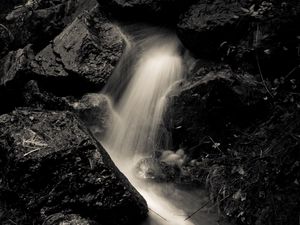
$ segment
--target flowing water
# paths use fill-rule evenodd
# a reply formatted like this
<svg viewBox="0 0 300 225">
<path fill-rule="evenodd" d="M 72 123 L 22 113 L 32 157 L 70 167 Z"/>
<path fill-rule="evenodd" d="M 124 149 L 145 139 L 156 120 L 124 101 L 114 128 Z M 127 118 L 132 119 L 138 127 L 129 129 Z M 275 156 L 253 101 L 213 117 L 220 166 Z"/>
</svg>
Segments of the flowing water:
<svg viewBox="0 0 300 225">
<path fill-rule="evenodd" d="M 146 200 L 149 207 L 149 219 L 143 225 L 196 225 L 200 224 L 207 225 L 216 224 L 216 217 L 202 211 L 198 213 L 191 219 L 185 220 L 186 217 L 198 209 L 207 199 L 206 195 L 202 190 L 190 188 L 187 190 L 170 183 L 156 183 L 137 178 L 135 167 L 136 164 L 141 158 L 150 156 L 158 147 L 158 143 L 167 142 L 167 135 L 161 137 L 161 128 L 163 115 L 167 104 L 168 95 L 184 77 L 186 67 L 184 61 L 182 54 L 182 48 L 179 41 L 175 35 L 169 32 L 150 29 L 146 32 L 142 31 L 131 40 L 128 48 L 119 65 L 107 86 L 104 92 L 109 98 L 111 102 L 113 121 L 102 141 L 102 143 L 111 156 L 114 162 Z"/>
</svg>

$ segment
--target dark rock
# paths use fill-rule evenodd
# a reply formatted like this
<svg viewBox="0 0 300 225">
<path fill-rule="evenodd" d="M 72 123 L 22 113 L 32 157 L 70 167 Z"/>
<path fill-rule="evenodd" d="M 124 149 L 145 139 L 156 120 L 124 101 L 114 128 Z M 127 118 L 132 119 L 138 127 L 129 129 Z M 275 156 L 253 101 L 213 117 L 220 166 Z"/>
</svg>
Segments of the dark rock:
<svg viewBox="0 0 300 225">
<path fill-rule="evenodd" d="M 95 0 L 83 0 L 77 1 L 73 0 L 43 1 L 38 0 L 36 1 L 30 0 L 25 3 L 17 7 L 6 15 L 5 19 L 2 19 L 1 23 L 8 29 L 12 37 L 11 44 L 14 49 L 21 48 L 30 43 L 34 44 L 38 47 L 42 46 L 54 37 L 73 19 L 81 12 L 87 9 L 90 9 L 97 4 Z"/>
<path fill-rule="evenodd" d="M 26 80 L 26 78 L 21 76 L 24 74 L 29 70 L 31 61 L 34 57 L 34 54 L 31 48 L 31 45 L 29 45 L 24 48 L 25 49 L 21 49 L 14 51 L 9 52 L 5 57 L 0 60 L 0 89 L 6 87 L 12 88 L 13 87 L 20 86 L 22 82 L 20 81 L 22 80 Z"/>
<path fill-rule="evenodd" d="M 260 72 L 266 76 L 270 76 L 275 77 L 284 76 L 299 64 L 300 57 L 298 51 L 300 42 L 298 25 L 300 20 L 300 12 L 299 1 L 260 1 L 254 2 L 245 0 L 235 1 L 212 0 L 207 2 L 198 1 L 198 3 L 193 5 L 184 13 L 181 16 L 177 26 L 179 36 L 185 46 L 198 56 L 206 58 L 212 58 L 224 61 L 229 64 L 234 68 L 242 68 L 249 72 L 256 73 Z"/>
<path fill-rule="evenodd" d="M 107 96 L 100 94 L 92 93 L 94 94 L 88 94 L 82 97 L 79 101 L 74 103 L 73 106 L 74 109 L 81 119 L 85 124 L 92 132 L 97 139 L 100 139 L 104 137 L 106 131 L 110 126 L 113 121 L 113 115 L 111 103 Z"/>
<path fill-rule="evenodd" d="M 146 202 L 142 198 L 115 166 L 101 145 L 93 139 L 73 114 L 69 112 L 25 110 L 25 109 L 0 116 L 0 168 L 1 172 L 0 185 L 0 199 L 5 201 L 9 204 L 23 209 L 25 215 L 39 224 L 48 217 L 56 213 L 76 214 L 107 225 L 135 224 L 145 216 L 147 212 Z M 19 224 L 27 224 L 21 222 Z"/>
<path fill-rule="evenodd" d="M 194 73 L 194 77 L 189 79 L 181 85 L 179 93 L 175 93 L 170 98 L 170 108 L 167 120 L 170 127 L 168 128 L 172 133 L 176 148 L 181 145 L 190 147 L 194 146 L 198 146 L 204 141 L 209 141 L 211 150 L 213 145 L 215 150 L 218 150 L 219 141 L 225 147 L 227 138 L 232 138 L 235 128 L 240 127 L 244 127 L 249 125 L 259 118 L 263 118 L 269 111 L 268 95 L 266 90 L 262 83 L 258 82 L 251 74 L 238 74 L 225 67 L 213 70 L 207 72 L 204 65 Z"/>
<path fill-rule="evenodd" d="M 211 56 L 215 56 L 222 42 L 229 41 L 227 40 L 233 41 L 239 39 L 244 33 L 245 25 L 244 27 L 245 14 L 242 9 L 241 5 L 238 1 L 228 2 L 221 0 L 215 0 L 211 1 L 200 1 L 192 6 L 182 15 L 178 24 L 178 28 L 179 36 L 182 40 L 185 46 L 192 50 L 194 52 L 200 55 Z"/>
<path fill-rule="evenodd" d="M 27 79 L 30 79 L 30 75 L 26 73 L 29 69 L 29 65 L 31 61 L 34 56 L 30 44 L 23 49 L 20 49 L 16 51 L 11 51 L 4 57 L 0 61 L 0 99 L 1 103 L 0 114 L 11 110 L 17 105 L 21 103 L 22 95 L 22 90 L 23 86 Z"/>
<path fill-rule="evenodd" d="M 144 20 L 154 22 L 160 22 L 160 25 L 165 24 L 172 24 L 176 23 L 178 16 L 187 5 L 195 0 L 188 0 L 184 1 L 176 0 L 132 0 L 128 1 L 124 0 L 98 0 L 99 4 L 106 7 L 106 11 L 107 10 L 111 12 L 117 17 L 123 20 L 133 20 L 138 21 Z"/>
<path fill-rule="evenodd" d="M 244 130 L 238 138 L 232 148 L 233 155 L 227 155 L 222 162 L 215 163 L 210 169 L 208 180 L 208 184 L 213 199 L 217 202 L 223 199 L 220 209 L 234 224 L 257 224 L 257 225 L 282 223 L 283 224 L 297 224 L 299 220 L 300 197 L 298 193 L 300 192 L 299 180 L 300 168 L 299 139 L 293 137 L 300 132 L 299 108 L 290 105 L 287 107 L 276 107 L 273 112 L 272 116 L 257 125 L 253 128 Z M 221 187 L 226 187 L 223 193 L 219 192 Z M 224 195 L 229 197 L 224 199 Z"/>
<path fill-rule="evenodd" d="M 61 97 L 55 96 L 55 95 L 40 88 L 37 82 L 33 80 L 30 80 L 24 87 L 24 89 L 22 93 L 22 103 L 21 105 L 25 107 L 29 107 L 37 109 L 58 110 L 71 110 L 72 108 L 70 99 L 69 99 L 65 97 Z"/>
<path fill-rule="evenodd" d="M 10 43 L 11 43 L 13 39 L 12 35 L 10 31 L 5 25 L 1 24 L 0 25 L 0 58 L 1 58 L 8 52 Z"/>
<path fill-rule="evenodd" d="M 179 179 L 180 173 L 180 168 L 176 165 L 170 165 L 161 161 L 158 159 L 151 157 L 147 158 L 145 158 L 139 161 L 136 166 L 135 171 L 136 169 L 136 176 L 140 179 L 153 180 L 159 182 L 174 182 L 174 181 Z"/>
<path fill-rule="evenodd" d="M 60 213 L 49 216 L 44 222 L 43 225 L 62 225 L 60 224 L 69 225 L 99 225 L 96 222 L 88 220 L 82 218 L 78 215 L 74 214 L 65 215 Z"/>
<path fill-rule="evenodd" d="M 35 60 L 32 64 L 33 72 L 39 75 L 47 78 L 56 80 L 59 79 L 68 81 L 69 80 L 76 80 L 81 85 L 83 90 L 87 86 L 99 90 L 106 82 L 120 58 L 125 47 L 124 39 L 117 26 L 111 23 L 99 10 L 99 8 L 95 8 L 90 14 L 84 14 L 75 19 L 60 35 L 55 38 L 53 42 L 49 45 L 36 56 Z M 75 87 L 74 88 L 77 92 L 79 90 Z"/>
</svg>

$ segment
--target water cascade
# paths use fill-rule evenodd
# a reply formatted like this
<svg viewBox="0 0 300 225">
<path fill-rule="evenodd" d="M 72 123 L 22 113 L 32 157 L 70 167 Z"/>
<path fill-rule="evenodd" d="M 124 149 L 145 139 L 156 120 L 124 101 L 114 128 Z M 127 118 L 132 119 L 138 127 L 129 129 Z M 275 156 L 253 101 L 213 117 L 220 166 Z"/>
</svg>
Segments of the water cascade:
<svg viewBox="0 0 300 225">
<path fill-rule="evenodd" d="M 149 36 L 136 38 L 130 46 L 104 91 L 112 103 L 112 109 L 113 121 L 102 141 L 103 144 L 120 170 L 124 173 L 137 190 L 141 193 L 148 203 L 150 216 L 144 225 L 186 225 L 197 224 L 191 220 L 184 220 L 186 216 L 196 210 L 203 200 L 203 192 L 196 190 L 186 190 L 177 188 L 174 184 L 168 183 L 153 183 L 140 179 L 135 176 L 134 168 L 136 164 L 141 158 L 150 156 L 158 147 L 157 144 L 163 142 L 167 142 L 167 136 L 161 137 L 160 127 L 162 123 L 162 119 L 167 103 L 167 96 L 183 78 L 185 68 L 179 41 L 175 35 L 165 32 L 156 33 L 148 32 Z M 212 219 L 200 213 L 197 218 L 201 220 L 201 224 L 209 225 L 214 224 Z"/>
</svg>

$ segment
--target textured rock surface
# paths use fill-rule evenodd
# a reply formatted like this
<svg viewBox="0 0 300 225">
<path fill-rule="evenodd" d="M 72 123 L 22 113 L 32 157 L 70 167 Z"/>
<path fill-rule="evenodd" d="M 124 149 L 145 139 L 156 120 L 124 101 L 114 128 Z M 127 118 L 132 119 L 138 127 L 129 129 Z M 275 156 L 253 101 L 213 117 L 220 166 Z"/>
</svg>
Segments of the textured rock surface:
<svg viewBox="0 0 300 225">
<path fill-rule="evenodd" d="M 50 44 L 36 56 L 35 60 L 32 64 L 33 70 L 36 74 L 51 78 L 55 77 L 63 79 L 67 77 L 80 80 L 91 86 L 101 88 L 106 82 L 121 56 L 125 47 L 125 43 L 122 35 L 117 26 L 111 23 L 99 10 L 99 8 L 95 8 L 91 13 L 82 15 L 77 18 Z"/>
<path fill-rule="evenodd" d="M 206 70 L 204 64 L 200 69 L 195 72 L 192 78 L 183 83 L 179 92 L 170 97 L 170 111 L 167 120 L 171 121 L 171 129 L 174 136 L 174 140 L 178 144 L 182 143 L 191 147 L 199 144 L 202 139 L 209 136 L 218 141 L 226 141 L 234 132 L 234 128 L 251 124 L 256 119 L 265 115 L 268 110 L 268 103 L 264 98 L 268 97 L 267 93 L 263 85 L 255 79 L 252 75 L 246 74 L 238 74 L 225 67 L 221 68 L 210 68 Z"/>
<path fill-rule="evenodd" d="M 300 12 L 299 1 L 286 1 L 282 0 L 278 1 L 251 1 L 245 0 L 233 1 L 212 0 L 208 1 L 199 1 L 193 5 L 184 13 L 180 17 L 177 27 L 179 35 L 185 46 L 198 55 L 205 58 L 210 57 L 228 62 L 233 68 L 242 68 L 248 71 L 257 72 L 261 71 L 266 76 L 278 77 L 286 74 L 299 64 L 299 57 L 298 50 L 300 42 L 298 25 L 300 20 Z"/>
<path fill-rule="evenodd" d="M 42 46 L 61 31 L 65 26 L 81 12 L 86 9 L 89 9 L 96 5 L 96 1 L 92 0 L 82 0 L 78 1 L 72 0 L 45 1 L 37 0 L 30 0 L 26 1 L 19 1 L 16 7 L 12 11 L 8 11 L 2 19 L 1 17 L 0 23 L 7 28 L 11 37 L 10 44 L 15 48 L 24 47 L 27 43 L 35 44 L 38 46 Z"/>
<path fill-rule="evenodd" d="M 99 224 L 93 221 L 87 220 L 83 218 L 78 215 L 74 214 L 65 215 L 60 213 L 49 216 L 44 222 L 43 225 L 81 225 L 97 225 Z"/>
<path fill-rule="evenodd" d="M 93 139 L 72 113 L 66 112 L 23 110 L 18 110 L 0 117 L 0 153 L 1 186 L 0 199 L 13 207 L 24 209 L 23 213 L 33 221 L 41 222 L 49 216 L 53 214 L 62 212 L 79 214 L 84 217 L 92 219 L 106 225 L 133 224 L 143 218 L 147 212 L 146 203 L 130 184 L 126 178 L 119 172 L 101 145 Z M 20 224 L 26 224 L 21 221 Z M 17 220 L 21 218 L 13 218 Z"/>
<path fill-rule="evenodd" d="M 12 86 L 16 85 L 20 83 L 20 79 L 25 79 L 23 80 L 27 79 L 21 76 L 26 73 L 30 68 L 30 63 L 34 56 L 33 50 L 32 50 L 30 44 L 23 49 L 20 49 L 16 51 L 12 51 L 10 52 L 4 57 L 0 60 L 0 89 L 8 86 Z"/>
<path fill-rule="evenodd" d="M 179 14 L 189 3 L 194 0 L 187 0 L 183 1 L 179 0 L 128 0 L 130 1 L 124 0 L 98 0 L 99 4 L 103 5 L 117 17 L 126 20 L 130 19 L 137 20 L 157 21 L 161 24 L 169 23 L 173 23 L 176 21 Z"/>
<path fill-rule="evenodd" d="M 113 113 L 111 103 L 108 97 L 102 94 L 93 93 L 89 94 L 83 96 L 79 101 L 72 104 L 73 108 L 80 118 L 91 131 L 97 139 L 101 140 L 104 136 L 106 131 L 112 123 L 114 118 L 113 119 L 114 114 Z"/>
<path fill-rule="evenodd" d="M 182 15 L 178 25 L 179 34 L 182 39 L 184 44 L 193 51 L 207 56 L 216 54 L 216 52 L 220 46 L 221 43 L 227 40 L 231 40 L 232 41 L 238 39 L 243 34 L 241 29 L 245 29 L 243 20 L 244 14 L 241 8 L 241 4 L 237 1 L 226 3 L 226 1 L 220 0 L 216 0 L 214 1 L 200 1 L 192 6 Z"/>
</svg>

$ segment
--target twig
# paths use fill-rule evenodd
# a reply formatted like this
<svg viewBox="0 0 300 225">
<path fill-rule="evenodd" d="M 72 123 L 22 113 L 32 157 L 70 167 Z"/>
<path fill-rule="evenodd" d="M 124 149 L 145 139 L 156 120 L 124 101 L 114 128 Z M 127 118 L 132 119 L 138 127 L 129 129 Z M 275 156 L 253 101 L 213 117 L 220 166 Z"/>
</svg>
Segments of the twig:
<svg viewBox="0 0 300 225">
<path fill-rule="evenodd" d="M 187 217 L 186 217 L 184 221 L 188 220 L 192 217 L 197 213 L 211 202 L 211 200 L 209 200 L 203 204 L 200 208 L 195 211 Z"/>
<path fill-rule="evenodd" d="M 262 73 L 258 57 L 256 54 L 256 60 L 258 68 L 262 82 L 265 88 L 269 94 L 272 98 L 274 97 L 268 88 L 264 79 Z"/>
<path fill-rule="evenodd" d="M 158 213 L 153 210 L 150 208 L 148 209 L 157 215 L 161 218 L 166 221 L 169 221 L 166 219 Z"/>
<path fill-rule="evenodd" d="M 28 152 L 23 155 L 24 157 L 34 152 L 41 150 L 41 148 L 37 148 L 33 150 Z"/>
<path fill-rule="evenodd" d="M 294 71 L 300 67 L 300 65 L 299 65 L 295 67 L 284 77 L 285 81 L 293 72 L 294 74 Z"/>
</svg>

